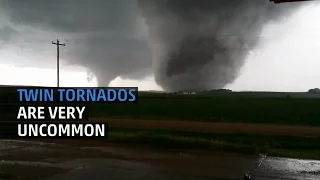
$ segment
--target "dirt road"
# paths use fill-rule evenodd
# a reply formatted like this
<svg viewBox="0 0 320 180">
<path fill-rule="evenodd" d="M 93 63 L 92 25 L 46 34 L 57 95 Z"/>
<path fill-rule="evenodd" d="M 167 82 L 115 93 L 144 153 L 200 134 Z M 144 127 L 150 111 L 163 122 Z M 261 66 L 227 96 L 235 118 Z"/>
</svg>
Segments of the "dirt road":
<svg viewBox="0 0 320 180">
<path fill-rule="evenodd" d="M 218 123 L 200 122 L 178 121 L 170 121 L 148 120 L 122 119 L 98 118 L 90 118 L 90 122 L 108 122 L 110 127 L 140 128 L 157 129 L 173 130 L 186 131 L 199 132 L 222 133 L 252 134 L 273 135 L 305 136 L 316 137 L 320 137 L 320 127 L 303 127 L 297 126 L 275 125 L 251 124 L 229 123 Z"/>
</svg>

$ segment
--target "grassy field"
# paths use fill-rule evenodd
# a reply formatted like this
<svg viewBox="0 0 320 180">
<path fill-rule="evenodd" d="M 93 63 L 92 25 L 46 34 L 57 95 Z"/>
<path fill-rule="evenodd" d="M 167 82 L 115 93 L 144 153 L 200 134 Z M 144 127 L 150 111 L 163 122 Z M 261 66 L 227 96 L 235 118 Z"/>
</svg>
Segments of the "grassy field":
<svg viewBox="0 0 320 180">
<path fill-rule="evenodd" d="M 174 95 L 143 93 L 139 95 L 139 100 L 137 104 L 98 104 L 90 105 L 90 116 L 95 117 L 132 118 L 140 119 L 175 120 L 200 121 L 213 122 L 229 122 L 252 123 L 281 124 L 291 125 L 320 126 L 320 100 L 319 95 L 304 93 L 257 93 L 243 92 L 241 93 L 207 93 L 196 95 Z"/>
<path fill-rule="evenodd" d="M 256 123 L 265 124 L 276 124 L 306 126 L 320 126 L 320 95 L 309 93 L 283 93 L 261 92 L 230 92 L 226 93 L 216 92 L 211 92 L 192 95 L 184 95 L 140 92 L 138 103 L 134 104 L 93 104 L 89 105 L 89 113 L 90 117 L 104 117 L 170 121 L 170 120 L 193 121 L 218 122 Z M 245 153 L 266 153 L 277 156 L 320 159 L 320 153 L 319 138 L 282 136 L 262 135 L 225 134 L 180 132 L 176 131 L 163 131 L 150 129 L 132 130 L 133 129 L 110 128 L 109 141 L 115 142 L 140 143 L 162 147 L 195 148 L 240 152 Z M 5 99 L 17 98 L 16 94 L 8 94 L 8 92 L 1 92 L 0 97 L 5 103 Z"/>
<path fill-rule="evenodd" d="M 248 154 L 267 154 L 271 156 L 311 159 L 316 159 L 320 160 L 320 143 L 320 138 L 285 136 L 259 135 L 237 134 L 227 134 L 205 133 L 199 133 L 185 132 L 162 130 L 131 129 L 117 128 L 110 128 L 108 141 L 115 142 L 141 144 L 164 148 L 186 148 L 203 149 L 217 151 L 221 151 L 234 152 Z"/>
<path fill-rule="evenodd" d="M 97 104 L 90 106 L 90 115 L 94 117 L 98 116 L 103 117 L 163 120 L 201 121 L 212 122 L 262 123 L 263 124 L 276 124 L 304 126 L 320 126 L 320 98 L 319 94 L 299 93 L 240 92 L 242 93 L 206 93 L 194 95 L 175 95 L 144 93 L 140 93 L 138 104 Z M 320 159 L 320 153 L 318 145 L 320 141 L 319 138 L 266 135 L 252 134 L 253 135 L 233 134 L 197 133 L 170 131 L 163 131 L 148 129 L 134 130 L 128 129 L 110 128 L 109 141 L 116 142 L 136 143 L 145 144 L 158 147 L 177 148 L 194 148 L 245 153 L 266 153 L 272 156 L 288 157 L 293 158 L 301 158 Z"/>
<path fill-rule="evenodd" d="M 141 119 L 168 120 L 200 121 L 211 122 L 226 122 L 249 123 L 277 124 L 292 125 L 315 126 L 320 126 L 320 93 L 314 93 L 258 92 L 207 92 L 194 95 L 187 95 L 169 94 L 145 92 L 139 92 L 139 96 L 138 103 L 134 104 L 93 104 L 89 105 L 89 116 L 94 117 L 128 118 Z M 0 94 L 1 102 L 12 101 L 13 98 L 17 99 L 17 93 L 7 88 L 2 88 Z M 9 94 L 9 91 L 14 93 Z"/>
</svg>

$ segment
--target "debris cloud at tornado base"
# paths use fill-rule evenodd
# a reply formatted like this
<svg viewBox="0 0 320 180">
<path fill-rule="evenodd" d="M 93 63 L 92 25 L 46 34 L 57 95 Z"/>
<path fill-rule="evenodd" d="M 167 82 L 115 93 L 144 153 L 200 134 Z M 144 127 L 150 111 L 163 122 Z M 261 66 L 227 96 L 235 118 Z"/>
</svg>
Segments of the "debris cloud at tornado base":
<svg viewBox="0 0 320 180">
<path fill-rule="evenodd" d="M 100 86 L 107 86 L 114 78 L 119 77 L 133 79 L 141 79 L 153 73 L 156 81 L 165 91 L 197 91 L 222 88 L 231 83 L 236 79 L 249 51 L 258 43 L 260 33 L 264 25 L 272 21 L 276 22 L 289 15 L 303 3 L 290 3 L 282 5 L 276 5 L 266 0 L 119 0 L 94 0 L 90 1 L 82 0 L 57 0 L 49 3 L 39 0 L 0 0 L 1 12 L 6 14 L 10 22 L 11 27 L 6 30 L 15 29 L 15 34 L 26 35 L 33 39 L 35 35 L 24 31 L 26 27 L 32 28 L 54 34 L 49 40 L 54 40 L 58 35 L 67 39 L 68 58 L 64 58 L 69 64 L 80 65 L 85 67 L 93 73 L 97 78 Z M 37 49 L 38 54 L 52 51 L 52 46 L 47 49 L 38 45 L 27 44 L 29 48 Z"/>
</svg>

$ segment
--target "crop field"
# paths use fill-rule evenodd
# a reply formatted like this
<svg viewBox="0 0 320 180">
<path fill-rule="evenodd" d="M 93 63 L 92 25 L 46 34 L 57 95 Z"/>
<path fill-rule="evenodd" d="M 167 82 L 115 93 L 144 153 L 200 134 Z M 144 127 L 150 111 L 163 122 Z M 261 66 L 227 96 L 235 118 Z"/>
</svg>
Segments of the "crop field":
<svg viewBox="0 0 320 180">
<path fill-rule="evenodd" d="M 278 124 L 287 125 L 310 126 L 320 126 L 320 93 L 307 93 L 269 92 L 223 92 L 206 92 L 195 94 L 172 94 L 145 92 L 139 92 L 138 101 L 136 104 L 108 104 L 102 103 L 89 105 L 89 117 L 129 118 L 132 119 L 157 120 L 179 120 L 186 121 L 209 122 L 243 123 L 266 124 Z M 17 97 L 16 93 L 11 89 L 7 87 L 0 90 L 0 98 L 2 102 L 9 101 Z"/>
<path fill-rule="evenodd" d="M 302 93 L 260 93 L 242 92 L 240 93 L 208 93 L 192 95 L 163 94 L 141 93 L 137 104 L 98 104 L 90 105 L 90 117 L 100 119 L 106 119 L 110 124 L 110 141 L 147 144 L 158 147 L 189 148 L 211 149 L 212 150 L 247 153 L 266 153 L 273 156 L 279 156 L 295 158 L 303 158 L 320 159 L 320 154 L 316 145 L 320 138 L 318 130 L 310 128 L 320 127 L 320 96 L 316 94 Z M 274 126 L 267 128 L 263 127 L 265 123 Z M 222 126 L 213 123 L 225 123 Z M 188 132 L 183 133 L 177 133 L 181 130 Z M 191 123 L 191 126 L 186 125 L 187 121 Z M 214 124 L 202 124 L 204 123 L 212 123 Z M 168 126 L 173 123 L 173 126 Z M 249 126 L 245 127 L 247 123 Z"/>
<path fill-rule="evenodd" d="M 320 154 L 318 144 L 320 136 L 320 97 L 319 93 L 284 93 L 262 92 L 208 92 L 196 94 L 171 94 L 159 93 L 139 92 L 138 102 L 134 104 L 108 104 L 98 103 L 89 105 L 89 120 L 98 119 L 109 123 L 110 127 L 108 141 L 113 142 L 144 144 L 159 147 L 186 148 L 195 148 L 228 151 L 246 153 L 267 153 L 271 155 L 288 157 L 320 159 Z M 16 93 L 7 93 L 12 91 L 8 90 L 8 92 L 0 91 L 0 97 L 2 100 L 16 98 Z"/>
<path fill-rule="evenodd" d="M 168 120 L 177 120 L 207 122 L 256 123 L 269 124 L 299 125 L 306 126 L 320 126 L 320 96 L 306 93 L 254 93 L 245 92 L 241 93 L 208 93 L 193 95 L 181 95 L 155 94 L 141 93 L 137 104 L 98 104 L 90 105 L 90 117 L 97 117 L 128 118 L 139 119 Z"/>
</svg>

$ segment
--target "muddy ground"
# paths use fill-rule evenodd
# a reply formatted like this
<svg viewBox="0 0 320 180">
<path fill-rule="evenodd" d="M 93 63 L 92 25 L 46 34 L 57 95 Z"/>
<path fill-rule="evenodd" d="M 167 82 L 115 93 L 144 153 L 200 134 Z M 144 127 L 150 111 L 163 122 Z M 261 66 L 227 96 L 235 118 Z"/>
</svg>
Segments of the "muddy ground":
<svg viewBox="0 0 320 180">
<path fill-rule="evenodd" d="M 54 143 L 48 142 L 1 140 L 0 143 L 0 179 L 17 179 L 26 180 L 31 179 L 58 180 L 84 180 L 88 179 L 99 180 L 118 180 L 137 179 L 161 180 L 165 179 L 172 180 L 180 179 L 193 180 L 204 180 L 208 179 L 225 180 L 230 180 L 243 179 L 244 173 L 250 170 L 254 170 L 257 166 L 262 157 L 231 153 L 214 152 L 198 150 L 166 149 L 156 149 L 141 146 L 134 147 L 123 144 L 113 144 L 105 142 L 91 141 L 59 140 Z M 312 161 L 267 157 L 253 175 L 253 179 L 260 180 L 268 180 L 285 179 L 289 180 L 298 179 L 305 180 L 310 179 L 319 179 L 320 162 L 316 161 Z"/>
</svg>

